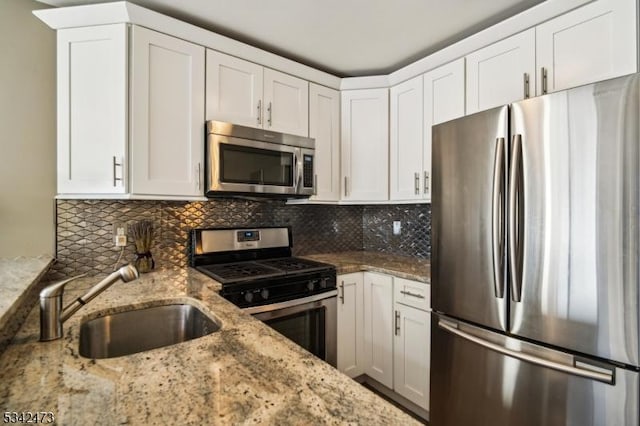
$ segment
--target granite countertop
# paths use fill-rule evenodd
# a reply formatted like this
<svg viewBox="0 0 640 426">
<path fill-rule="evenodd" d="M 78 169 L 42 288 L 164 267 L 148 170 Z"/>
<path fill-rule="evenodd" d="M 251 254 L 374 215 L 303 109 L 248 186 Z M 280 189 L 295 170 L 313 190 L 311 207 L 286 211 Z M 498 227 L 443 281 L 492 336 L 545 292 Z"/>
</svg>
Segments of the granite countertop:
<svg viewBox="0 0 640 426">
<path fill-rule="evenodd" d="M 5 258 L 0 258 L 0 353 L 17 330 L 36 300 L 37 284 L 51 266 L 54 260 L 51 256 L 43 255 L 42 256 Z"/>
<path fill-rule="evenodd" d="M 305 258 L 335 265 L 338 274 L 343 274 L 362 271 L 367 271 L 378 272 L 425 283 L 430 283 L 430 260 L 424 259 L 367 251 L 352 251 L 344 252 L 301 256 Z"/>
<path fill-rule="evenodd" d="M 131 283 L 117 283 L 84 307 L 64 324 L 64 338 L 50 342 L 39 342 L 39 310 L 37 306 L 31 311 L 26 321 L 0 359 L 0 407 L 2 411 L 51 411 L 59 424 L 295 424 L 420 424 L 414 419 L 217 295 L 220 284 L 192 269 L 185 270 L 152 272 Z M 117 312 L 127 306 L 141 307 L 189 301 L 222 323 L 221 329 L 216 333 L 180 344 L 116 358 L 95 360 L 83 358 L 78 353 L 80 322 L 110 312 Z M 98 280 L 94 277 L 81 279 L 68 285 L 64 303 L 79 296 Z"/>
</svg>

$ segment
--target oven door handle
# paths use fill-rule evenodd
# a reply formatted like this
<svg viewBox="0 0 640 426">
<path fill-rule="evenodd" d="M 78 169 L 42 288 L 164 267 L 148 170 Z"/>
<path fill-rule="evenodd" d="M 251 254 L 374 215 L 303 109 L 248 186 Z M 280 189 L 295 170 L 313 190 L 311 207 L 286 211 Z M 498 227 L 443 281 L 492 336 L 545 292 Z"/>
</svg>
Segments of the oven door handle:
<svg viewBox="0 0 640 426">
<path fill-rule="evenodd" d="M 338 291 L 336 290 L 330 291 L 310 296 L 278 303 L 264 305 L 252 307 L 243 308 L 242 311 L 251 315 L 283 309 L 293 307 L 326 299 L 333 297 L 337 297 Z"/>
</svg>

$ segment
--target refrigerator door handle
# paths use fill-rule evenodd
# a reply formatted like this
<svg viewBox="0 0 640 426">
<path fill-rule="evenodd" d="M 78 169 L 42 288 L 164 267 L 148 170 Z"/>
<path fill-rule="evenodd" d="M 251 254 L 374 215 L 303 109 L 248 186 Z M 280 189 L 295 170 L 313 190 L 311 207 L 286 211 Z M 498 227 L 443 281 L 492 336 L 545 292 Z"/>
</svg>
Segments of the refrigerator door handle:
<svg viewBox="0 0 640 426">
<path fill-rule="evenodd" d="M 614 384 L 614 372 L 603 369 L 597 371 L 564 364 L 535 356 L 506 348 L 502 346 L 485 340 L 468 333 L 457 328 L 457 324 L 447 321 L 439 320 L 437 325 L 441 328 L 463 339 L 479 345 L 485 348 L 502 354 L 508 356 L 546 368 L 554 369 L 563 372 L 577 376 L 599 381 L 612 385 Z"/>
<path fill-rule="evenodd" d="M 496 139 L 496 148 L 494 162 L 493 181 L 492 204 L 492 251 L 495 293 L 495 297 L 500 299 L 504 298 L 503 268 L 504 250 L 504 211 L 504 153 L 505 137 L 500 137 Z"/>
<path fill-rule="evenodd" d="M 523 263 L 522 242 L 522 235 L 524 216 L 524 203 L 522 153 L 522 135 L 517 134 L 513 136 L 512 145 L 512 154 L 509 171 L 509 196 L 508 209 L 509 213 L 508 222 L 508 242 L 509 264 L 512 298 L 514 302 L 522 302 L 522 267 Z"/>
</svg>

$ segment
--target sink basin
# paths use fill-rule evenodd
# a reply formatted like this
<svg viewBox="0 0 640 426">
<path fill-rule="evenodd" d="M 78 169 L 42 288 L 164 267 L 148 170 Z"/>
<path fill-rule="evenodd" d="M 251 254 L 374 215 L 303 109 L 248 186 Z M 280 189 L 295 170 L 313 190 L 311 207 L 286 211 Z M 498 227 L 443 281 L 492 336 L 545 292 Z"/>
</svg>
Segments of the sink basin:
<svg viewBox="0 0 640 426">
<path fill-rule="evenodd" d="M 194 306 L 189 304 L 171 304 L 121 312 L 101 317 L 84 322 L 80 327 L 79 352 L 82 357 L 98 359 L 118 357 L 167 346 L 198 338 L 219 331 L 220 325 Z"/>
</svg>

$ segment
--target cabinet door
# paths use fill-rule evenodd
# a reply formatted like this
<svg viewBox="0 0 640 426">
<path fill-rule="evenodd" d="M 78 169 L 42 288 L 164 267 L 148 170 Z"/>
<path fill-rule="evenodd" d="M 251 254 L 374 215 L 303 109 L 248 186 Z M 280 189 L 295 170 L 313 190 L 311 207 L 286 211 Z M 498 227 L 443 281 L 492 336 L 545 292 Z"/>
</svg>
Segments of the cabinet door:
<svg viewBox="0 0 640 426">
<path fill-rule="evenodd" d="M 542 80 L 546 71 L 546 87 L 547 93 L 636 72 L 637 68 L 636 1 L 630 0 L 599 0 L 549 21 L 536 27 L 537 93 L 543 95 Z"/>
<path fill-rule="evenodd" d="M 342 92 L 342 141 L 341 172 L 342 196 L 343 200 L 364 201 L 388 200 L 388 89 L 368 89 L 347 91 Z"/>
<path fill-rule="evenodd" d="M 308 119 L 309 111 L 308 107 L 309 95 L 309 86 L 307 81 L 280 72 L 265 68 L 264 71 L 264 104 L 265 102 L 264 129 L 304 136 L 308 136 Z"/>
<path fill-rule="evenodd" d="M 310 94 L 309 103 L 309 136 L 315 139 L 314 184 L 316 193 L 311 200 L 324 201 L 338 201 L 340 194 L 340 127 L 340 95 L 338 91 L 310 83 L 309 90 Z"/>
<path fill-rule="evenodd" d="M 363 337 L 364 330 L 363 323 L 364 319 L 363 308 L 364 297 L 363 292 L 363 272 L 340 275 L 337 278 L 339 288 L 337 316 L 337 369 L 351 377 L 355 377 L 365 373 L 363 364 L 364 358 L 363 346 L 364 342 Z"/>
<path fill-rule="evenodd" d="M 130 87 L 131 115 L 130 129 L 131 175 L 131 192 L 137 194 L 181 196 L 202 196 L 202 164 L 204 153 L 204 48 L 191 43 L 134 25 L 132 29 L 132 43 Z"/>
<path fill-rule="evenodd" d="M 467 71 L 466 91 L 467 105 L 467 114 L 473 113 L 526 98 L 528 92 L 531 97 L 535 92 L 535 29 L 532 28 L 472 53 L 466 57 Z M 528 80 L 528 84 L 524 83 Z"/>
<path fill-rule="evenodd" d="M 252 127 L 262 128 L 263 112 L 263 67 L 259 65 L 208 49 L 206 53 L 206 120 L 214 120 Z"/>
<path fill-rule="evenodd" d="M 430 316 L 429 312 L 395 303 L 395 312 L 397 324 L 394 339 L 394 391 L 426 410 L 429 408 L 430 354 Z"/>
<path fill-rule="evenodd" d="M 389 388 L 393 387 L 393 298 L 393 286 L 392 277 L 373 273 L 364 272 L 364 335 L 365 373 L 370 377 Z"/>
<path fill-rule="evenodd" d="M 390 200 L 414 200 L 422 198 L 423 154 L 423 81 L 421 76 L 410 80 L 390 88 L 390 161 L 389 165 L 390 187 Z"/>
<path fill-rule="evenodd" d="M 125 24 L 116 24 L 82 28 L 65 29 L 57 31 L 57 128 L 57 177 L 58 193 L 80 193 L 103 194 L 127 192 L 125 169 L 127 133 L 127 28 Z"/>
<path fill-rule="evenodd" d="M 432 184 L 431 175 L 432 126 L 447 121 L 463 116 L 465 112 L 465 58 L 460 59 L 428 72 L 423 76 L 424 94 L 424 134 L 422 188 L 423 198 L 429 201 L 431 200 L 431 190 Z"/>
</svg>

